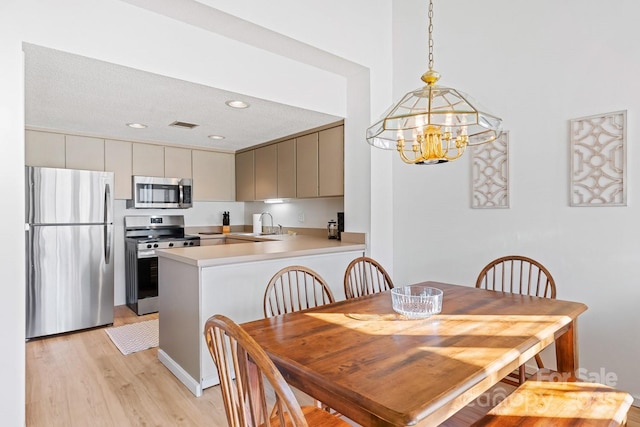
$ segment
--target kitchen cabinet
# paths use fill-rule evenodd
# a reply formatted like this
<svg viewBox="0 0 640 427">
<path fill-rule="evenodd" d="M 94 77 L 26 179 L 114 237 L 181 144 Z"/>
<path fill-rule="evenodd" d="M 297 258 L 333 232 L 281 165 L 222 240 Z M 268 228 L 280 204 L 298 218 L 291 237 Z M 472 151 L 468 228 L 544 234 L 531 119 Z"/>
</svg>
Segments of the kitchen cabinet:
<svg viewBox="0 0 640 427">
<path fill-rule="evenodd" d="M 192 150 L 193 184 L 193 197 L 194 201 L 235 201 L 235 184 L 234 180 L 235 172 L 235 167 L 234 154 L 200 150 Z"/>
<path fill-rule="evenodd" d="M 318 197 L 337 196 L 342 196 L 344 193 L 344 126 L 339 126 L 332 128 L 323 130 L 318 133 Z"/>
<path fill-rule="evenodd" d="M 133 143 L 132 150 L 132 169 L 133 175 L 147 176 L 164 177 L 164 165 L 165 161 L 164 156 L 165 154 L 163 146 L 157 145 L 138 143 Z"/>
<path fill-rule="evenodd" d="M 318 133 L 314 133 L 296 138 L 296 194 L 298 198 L 309 198 L 318 196 Z"/>
<path fill-rule="evenodd" d="M 235 158 L 236 174 L 235 172 L 236 180 L 236 201 L 255 201 L 254 158 L 254 150 L 251 150 L 236 154 Z"/>
<path fill-rule="evenodd" d="M 105 171 L 105 156 L 104 139 L 73 135 L 65 135 L 65 167 L 68 169 L 75 169 L 101 171 Z"/>
<path fill-rule="evenodd" d="M 173 147 L 164 147 L 164 176 L 172 178 L 192 178 L 192 151 L 193 150 Z"/>
<path fill-rule="evenodd" d="M 114 198 L 127 200 L 132 198 L 132 175 L 193 179 L 193 201 L 236 201 L 235 164 L 234 154 L 125 141 L 62 134 L 51 132 L 25 130 L 25 165 L 32 166 L 109 171 L 114 173 Z M 249 159 L 251 187 L 244 190 L 248 200 L 255 200 L 254 188 L 253 152 L 246 158 Z"/>
<path fill-rule="evenodd" d="M 254 153 L 255 193 L 255 199 L 259 200 L 278 198 L 278 171 L 277 167 L 278 163 L 277 144 L 273 144 L 255 149 Z"/>
<path fill-rule="evenodd" d="M 287 140 L 243 152 L 236 155 L 236 188 L 238 201 L 263 200 L 273 198 L 309 198 L 343 196 L 344 192 L 344 126 L 340 125 Z"/>
<path fill-rule="evenodd" d="M 295 152 L 296 142 L 295 138 L 275 144 L 277 145 L 277 198 L 296 198 L 296 150 Z"/>
<path fill-rule="evenodd" d="M 25 135 L 25 162 L 27 166 L 34 166 L 60 168 L 65 168 L 66 159 L 65 158 L 65 135 L 56 133 L 26 130 Z"/>
<path fill-rule="evenodd" d="M 132 199 L 132 143 L 128 141 L 110 140 L 105 140 L 105 171 L 109 171 L 114 173 L 114 199 Z"/>
</svg>

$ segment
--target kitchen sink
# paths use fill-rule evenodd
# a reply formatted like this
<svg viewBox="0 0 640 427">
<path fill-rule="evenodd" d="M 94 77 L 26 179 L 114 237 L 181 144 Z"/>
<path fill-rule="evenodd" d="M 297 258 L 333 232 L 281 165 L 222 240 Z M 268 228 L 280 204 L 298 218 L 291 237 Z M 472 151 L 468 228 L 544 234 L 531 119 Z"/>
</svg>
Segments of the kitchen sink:
<svg viewBox="0 0 640 427">
<path fill-rule="evenodd" d="M 239 233 L 235 232 L 237 233 L 231 233 L 231 235 L 250 236 L 255 236 L 253 237 L 260 236 L 265 236 L 276 235 L 276 233 L 268 233 L 264 232 L 256 233 L 249 233 L 247 232 Z"/>
</svg>

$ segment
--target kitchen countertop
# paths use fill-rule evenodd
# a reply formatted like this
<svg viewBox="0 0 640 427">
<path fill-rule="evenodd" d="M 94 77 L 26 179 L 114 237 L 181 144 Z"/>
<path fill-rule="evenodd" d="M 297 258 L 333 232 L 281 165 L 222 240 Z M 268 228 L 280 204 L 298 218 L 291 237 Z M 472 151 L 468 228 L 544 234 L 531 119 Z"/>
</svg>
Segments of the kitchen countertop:
<svg viewBox="0 0 640 427">
<path fill-rule="evenodd" d="M 159 257 L 163 257 L 199 267 L 207 267 L 282 258 L 364 250 L 366 244 L 341 240 L 334 240 L 312 236 L 298 235 L 256 235 L 252 233 L 231 233 L 222 235 L 200 235 L 201 238 L 218 238 L 227 237 L 247 240 L 247 244 L 232 244 L 208 246 L 177 248 L 156 251 Z"/>
</svg>

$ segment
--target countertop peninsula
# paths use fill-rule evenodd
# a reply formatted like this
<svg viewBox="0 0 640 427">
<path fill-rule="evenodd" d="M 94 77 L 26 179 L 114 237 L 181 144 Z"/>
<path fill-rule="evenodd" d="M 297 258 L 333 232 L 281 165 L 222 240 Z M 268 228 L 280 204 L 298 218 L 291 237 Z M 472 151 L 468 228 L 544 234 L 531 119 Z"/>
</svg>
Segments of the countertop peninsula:
<svg viewBox="0 0 640 427">
<path fill-rule="evenodd" d="M 206 267 L 293 257 L 365 250 L 365 243 L 358 243 L 365 238 L 357 233 L 352 233 L 347 239 L 339 240 L 303 235 L 259 235 L 251 233 L 231 233 L 224 235 L 203 235 L 200 239 L 229 237 L 238 240 L 246 240 L 247 244 L 229 244 L 181 248 L 175 248 L 157 251 L 158 256 L 198 267 Z"/>
<path fill-rule="evenodd" d="M 343 277 L 347 266 L 354 258 L 363 255 L 365 250 L 364 235 L 356 233 L 344 233 L 342 241 L 307 235 L 267 235 L 248 233 L 231 233 L 224 235 L 205 235 L 200 238 L 225 240 L 228 244 L 219 244 L 158 250 L 159 304 L 159 338 L 158 359 L 196 396 L 200 396 L 204 388 L 213 386 L 219 383 L 217 372 L 210 355 L 202 332 L 206 319 L 215 314 L 223 314 L 239 323 L 263 318 L 263 295 L 269 281 L 280 269 L 293 265 L 302 265 L 315 271 L 326 281 L 336 300 L 344 299 Z"/>
</svg>

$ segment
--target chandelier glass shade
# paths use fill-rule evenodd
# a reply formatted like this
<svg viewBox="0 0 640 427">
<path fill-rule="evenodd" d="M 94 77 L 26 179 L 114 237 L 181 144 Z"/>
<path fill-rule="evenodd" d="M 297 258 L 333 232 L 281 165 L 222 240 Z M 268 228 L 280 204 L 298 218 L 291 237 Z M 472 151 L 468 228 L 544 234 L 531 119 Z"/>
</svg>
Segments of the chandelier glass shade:
<svg viewBox="0 0 640 427">
<path fill-rule="evenodd" d="M 429 51 L 429 70 L 421 77 L 425 85 L 404 95 L 402 99 L 387 110 L 380 119 L 367 129 L 366 137 L 369 144 L 377 148 L 397 150 L 402 160 L 410 164 L 436 164 L 456 160 L 464 153 L 466 147 L 491 142 L 500 136 L 502 129 L 502 120 L 488 111 L 468 95 L 455 89 L 436 85 L 440 75 L 433 70 L 432 39 L 432 3 L 430 0 Z"/>
</svg>

